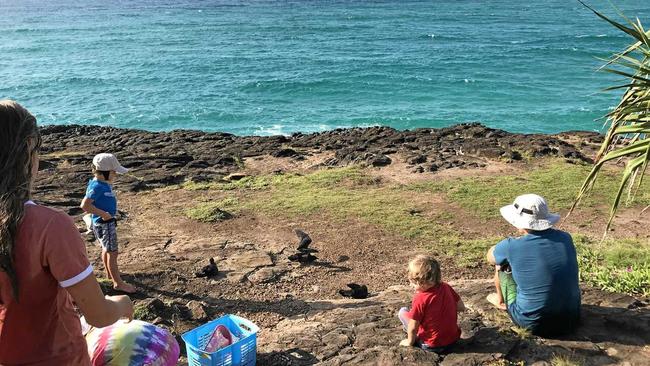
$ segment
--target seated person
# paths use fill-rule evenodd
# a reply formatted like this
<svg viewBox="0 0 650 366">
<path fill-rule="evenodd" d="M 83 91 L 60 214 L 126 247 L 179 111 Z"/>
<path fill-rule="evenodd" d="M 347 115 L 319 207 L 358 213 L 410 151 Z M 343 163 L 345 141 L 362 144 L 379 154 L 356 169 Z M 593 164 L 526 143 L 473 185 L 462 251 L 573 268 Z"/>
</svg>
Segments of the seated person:
<svg viewBox="0 0 650 366">
<path fill-rule="evenodd" d="M 129 322 L 121 320 L 107 327 L 101 328 L 93 328 L 86 323 L 84 318 L 81 318 L 82 330 L 85 336 L 89 355 L 93 366 L 140 366 L 144 365 L 153 366 L 176 366 L 178 361 L 180 352 L 178 343 L 172 334 L 165 329 L 143 321 L 135 320 Z"/>
<path fill-rule="evenodd" d="M 489 263 L 495 265 L 495 286 L 497 292 L 489 295 L 488 300 L 500 309 L 507 310 L 514 323 L 523 328 L 528 328 L 534 335 L 551 336 L 571 332 L 577 325 L 579 320 L 581 295 L 579 286 L 577 256 L 570 234 L 553 228 L 560 218 L 557 214 L 549 213 L 546 201 L 540 196 L 533 194 L 526 194 L 516 198 L 514 204 L 500 208 L 501 215 L 519 231 L 520 237 L 505 239 L 488 250 L 487 259 Z"/>
<path fill-rule="evenodd" d="M 465 307 L 459 296 L 451 286 L 441 280 L 441 272 L 439 264 L 433 257 L 425 255 L 418 255 L 408 264 L 408 278 L 411 286 L 415 289 L 411 309 L 401 308 L 399 312 L 398 317 L 407 333 L 407 338 L 401 341 L 400 346 L 416 346 L 428 351 L 444 354 L 450 352 L 453 347 L 460 337 L 461 331 L 457 323 L 457 312 L 464 311 Z"/>
</svg>

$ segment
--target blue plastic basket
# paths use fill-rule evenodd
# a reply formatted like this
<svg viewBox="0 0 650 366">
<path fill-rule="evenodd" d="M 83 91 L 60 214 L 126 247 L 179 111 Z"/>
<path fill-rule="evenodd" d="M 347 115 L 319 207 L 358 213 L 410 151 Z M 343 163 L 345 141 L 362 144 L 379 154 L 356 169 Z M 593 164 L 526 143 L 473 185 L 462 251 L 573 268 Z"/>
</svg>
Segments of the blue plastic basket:
<svg viewBox="0 0 650 366">
<path fill-rule="evenodd" d="M 186 345 L 188 362 L 190 366 L 237 366 L 241 365 L 252 366 L 256 365 L 256 340 L 259 329 L 255 324 L 244 318 L 235 315 L 227 314 L 218 319 L 191 330 L 183 334 L 182 338 Z M 233 335 L 240 339 L 231 345 L 218 350 L 215 352 L 204 352 L 202 350 L 208 342 L 212 331 L 219 325 L 223 325 L 227 327 Z"/>
</svg>

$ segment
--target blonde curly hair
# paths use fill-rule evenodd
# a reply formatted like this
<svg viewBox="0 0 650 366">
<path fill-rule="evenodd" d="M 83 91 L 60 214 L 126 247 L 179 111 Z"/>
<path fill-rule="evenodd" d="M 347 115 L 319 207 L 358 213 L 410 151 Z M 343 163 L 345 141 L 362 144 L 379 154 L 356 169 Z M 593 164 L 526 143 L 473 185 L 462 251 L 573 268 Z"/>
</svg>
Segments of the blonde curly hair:
<svg viewBox="0 0 650 366">
<path fill-rule="evenodd" d="M 441 272 L 439 263 L 431 256 L 427 255 L 418 255 L 408 263 L 408 280 L 418 285 L 438 285 L 441 281 Z"/>
</svg>

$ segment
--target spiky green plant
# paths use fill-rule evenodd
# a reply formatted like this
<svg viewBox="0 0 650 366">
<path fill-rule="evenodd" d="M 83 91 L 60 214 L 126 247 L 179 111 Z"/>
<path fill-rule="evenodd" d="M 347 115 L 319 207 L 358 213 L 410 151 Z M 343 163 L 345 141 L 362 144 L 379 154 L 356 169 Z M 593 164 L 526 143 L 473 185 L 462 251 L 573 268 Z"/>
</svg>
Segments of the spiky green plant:
<svg viewBox="0 0 650 366">
<path fill-rule="evenodd" d="M 627 78 L 624 84 L 611 87 L 605 90 L 626 89 L 620 102 L 606 117 L 609 127 L 603 143 L 595 159 L 594 166 L 584 182 L 570 212 L 574 209 L 582 197 L 591 190 L 603 165 L 609 162 L 624 161 L 625 165 L 619 187 L 611 207 L 610 216 L 605 231 L 606 233 L 611 224 L 626 189 L 628 202 L 633 199 L 642 183 L 650 158 L 650 31 L 646 31 L 637 17 L 636 22 L 632 21 L 619 12 L 629 26 L 613 21 L 584 3 L 579 1 L 598 16 L 620 30 L 633 37 L 634 42 L 622 52 L 614 54 L 601 69 Z"/>
</svg>

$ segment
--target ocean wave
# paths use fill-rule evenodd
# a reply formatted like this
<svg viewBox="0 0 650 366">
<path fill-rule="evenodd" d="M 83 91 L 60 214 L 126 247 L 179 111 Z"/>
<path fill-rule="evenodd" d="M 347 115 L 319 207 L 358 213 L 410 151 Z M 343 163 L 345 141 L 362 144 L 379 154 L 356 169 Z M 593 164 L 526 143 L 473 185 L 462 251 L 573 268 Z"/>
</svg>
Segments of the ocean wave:
<svg viewBox="0 0 650 366">
<path fill-rule="evenodd" d="M 279 135 L 283 135 L 287 136 L 291 134 L 285 131 L 284 130 L 286 126 L 284 125 L 278 124 L 274 124 L 276 125 L 266 126 L 260 126 L 256 127 L 254 135 L 266 136 Z"/>
<path fill-rule="evenodd" d="M 593 40 L 596 41 L 596 40 L 600 41 L 603 39 L 622 39 L 626 38 L 625 34 L 621 33 L 609 34 L 585 34 L 575 35 L 573 38 L 579 39 L 583 41 Z"/>
</svg>

